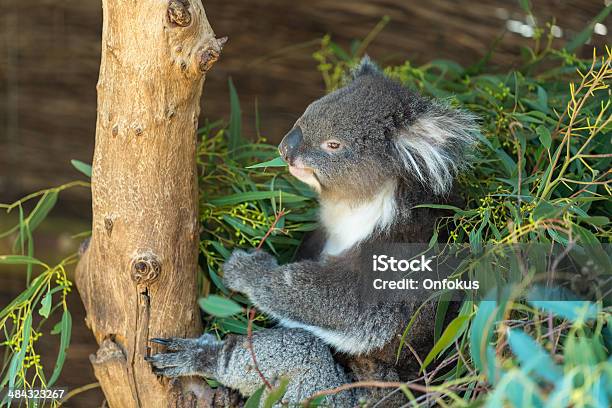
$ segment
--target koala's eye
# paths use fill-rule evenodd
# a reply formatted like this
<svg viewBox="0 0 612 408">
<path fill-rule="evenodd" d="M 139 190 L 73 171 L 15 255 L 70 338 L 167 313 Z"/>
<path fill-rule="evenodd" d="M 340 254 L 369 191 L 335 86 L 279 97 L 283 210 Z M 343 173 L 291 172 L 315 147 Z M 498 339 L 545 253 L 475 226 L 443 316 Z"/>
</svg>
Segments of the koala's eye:
<svg viewBox="0 0 612 408">
<path fill-rule="evenodd" d="M 337 150 L 341 147 L 341 143 L 335 140 L 330 140 L 323 142 L 322 147 L 325 151 L 326 150 L 330 151 Z"/>
</svg>

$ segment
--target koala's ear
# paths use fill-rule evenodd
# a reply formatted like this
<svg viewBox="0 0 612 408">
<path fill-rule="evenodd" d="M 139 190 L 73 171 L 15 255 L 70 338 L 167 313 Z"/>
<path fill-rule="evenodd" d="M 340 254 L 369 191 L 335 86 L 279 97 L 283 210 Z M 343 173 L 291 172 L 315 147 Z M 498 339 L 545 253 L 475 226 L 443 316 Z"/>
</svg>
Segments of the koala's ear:
<svg viewBox="0 0 612 408">
<path fill-rule="evenodd" d="M 362 76 L 371 75 L 383 75 L 382 70 L 378 66 L 378 65 L 373 62 L 367 54 L 362 57 L 362 58 L 358 65 L 352 70 L 352 78 L 355 79 Z"/>
<path fill-rule="evenodd" d="M 432 190 L 436 195 L 443 195 L 450 192 L 455 178 L 459 171 L 469 166 L 474 153 L 479 130 L 475 115 L 433 101 L 431 107 L 427 110 L 411 124 L 400 129 L 394 136 L 394 145 L 397 151 L 400 163 L 410 175 Z"/>
</svg>

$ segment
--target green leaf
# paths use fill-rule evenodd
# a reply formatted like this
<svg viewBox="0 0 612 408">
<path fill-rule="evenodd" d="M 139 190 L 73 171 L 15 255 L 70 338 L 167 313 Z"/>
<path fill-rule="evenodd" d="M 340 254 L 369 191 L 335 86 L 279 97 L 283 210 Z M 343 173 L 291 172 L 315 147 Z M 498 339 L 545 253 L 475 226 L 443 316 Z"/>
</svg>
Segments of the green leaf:
<svg viewBox="0 0 612 408">
<path fill-rule="evenodd" d="M 540 125 L 536 128 L 536 132 L 538 135 L 539 139 L 542 144 L 546 149 L 550 149 L 552 141 L 550 130 L 544 126 Z"/>
<path fill-rule="evenodd" d="M 47 191 L 41 198 L 32 212 L 28 217 L 28 221 L 30 232 L 34 231 L 46 217 L 55 205 L 57 201 L 58 195 L 58 191 Z"/>
<path fill-rule="evenodd" d="M 506 171 L 507 175 L 512 175 L 516 168 L 517 168 L 517 164 L 515 162 L 503 149 L 500 148 L 495 150 L 495 152 L 502 165 Z"/>
<path fill-rule="evenodd" d="M 531 13 L 530 8 L 529 0 L 520 0 L 519 2 L 521 7 L 523 10 L 525 12 L 529 14 Z"/>
<path fill-rule="evenodd" d="M 426 357 L 421 367 L 421 371 L 425 369 L 437 356 L 445 350 L 462 334 L 466 327 L 466 323 L 470 316 L 468 315 L 460 315 L 451 321 L 439 339 Z"/>
<path fill-rule="evenodd" d="M 543 87 L 539 86 L 537 88 L 537 102 L 540 113 L 544 113 L 549 111 L 548 102 L 548 95 L 546 91 Z"/>
<path fill-rule="evenodd" d="M 64 309 L 62 316 L 60 328 L 60 347 L 57 358 L 54 370 L 50 379 L 48 383 L 47 382 L 47 387 L 51 387 L 55 383 L 59 376 L 63 367 L 67 352 L 70 342 L 72 327 L 72 320 L 71 315 L 68 309 Z"/>
<path fill-rule="evenodd" d="M 246 167 L 248 169 L 260 168 L 271 167 L 286 167 L 287 163 L 280 156 L 271 160 L 253 165 Z"/>
<path fill-rule="evenodd" d="M 266 231 L 259 231 L 246 224 L 243 220 L 235 218 L 226 214 L 222 216 L 224 221 L 237 230 L 252 237 L 261 237 Z"/>
<path fill-rule="evenodd" d="M 337 43 L 331 42 L 330 41 L 329 46 L 330 50 L 338 57 L 342 60 L 345 61 L 351 61 L 352 58 L 345 52 L 343 48 L 338 45 Z"/>
<path fill-rule="evenodd" d="M 227 317 L 243 312 L 243 308 L 237 303 L 233 300 L 216 295 L 210 295 L 205 298 L 200 298 L 198 301 L 199 306 L 207 313 L 218 317 Z"/>
<path fill-rule="evenodd" d="M 55 335 L 61 333 L 61 328 L 62 322 L 61 320 L 57 323 L 56 323 L 50 332 L 50 334 Z"/>
<path fill-rule="evenodd" d="M 222 281 L 222 279 L 213 269 L 210 265 L 208 265 L 208 269 L 209 275 L 210 278 L 217 288 L 227 295 L 229 295 L 229 291 L 225 286 Z"/>
<path fill-rule="evenodd" d="M 559 209 L 554 206 L 545 200 L 541 200 L 533 211 L 532 216 L 534 220 L 549 218 L 555 215 L 559 212 Z"/>
<path fill-rule="evenodd" d="M 279 385 L 271 390 L 263 405 L 263 408 L 271 408 L 277 402 L 281 400 L 286 391 L 289 381 L 287 377 L 281 377 Z"/>
<path fill-rule="evenodd" d="M 13 357 L 10 362 L 8 375 L 9 381 L 9 388 L 14 388 L 17 377 L 17 373 L 21 370 L 25 356 L 28 344 L 30 340 L 32 319 L 32 314 L 28 313 L 25 318 L 22 329 L 23 333 L 23 337 L 20 345 L 20 349 L 18 353 L 13 354 Z"/>
<path fill-rule="evenodd" d="M 52 303 L 52 294 L 49 290 L 42 299 L 41 302 L 41 306 L 39 310 L 39 314 L 45 318 L 48 318 L 51 309 Z"/>
<path fill-rule="evenodd" d="M 46 280 L 46 278 L 44 275 L 40 275 L 31 282 L 30 286 L 21 293 L 14 299 L 9 303 L 9 305 L 0 310 L 0 319 L 1 319 L 11 312 L 16 306 L 20 305 L 24 302 L 28 301 L 40 288 Z"/>
<path fill-rule="evenodd" d="M 421 204 L 419 205 L 414 206 L 411 208 L 423 208 L 442 209 L 451 210 L 457 212 L 463 212 L 464 210 L 455 206 L 443 204 Z"/>
<path fill-rule="evenodd" d="M 280 199 L 283 203 L 292 203 L 305 201 L 309 200 L 309 198 L 290 193 L 284 192 L 279 190 L 275 191 L 258 191 L 238 193 L 208 200 L 209 203 L 216 206 L 222 206 L 233 205 L 245 202 L 270 199 Z"/>
<path fill-rule="evenodd" d="M 37 265 L 46 266 L 44 263 L 35 258 L 29 256 L 23 255 L 0 255 L 0 264 L 24 265 Z"/>
<path fill-rule="evenodd" d="M 224 259 L 228 259 L 231 255 L 231 252 L 225 248 L 222 244 L 216 241 L 212 241 L 211 244 L 215 249 L 218 253 L 222 255 Z"/>
<path fill-rule="evenodd" d="M 479 229 L 473 229 L 468 235 L 469 242 L 472 254 L 479 254 L 482 250 L 482 235 L 480 227 Z"/>
<path fill-rule="evenodd" d="M 439 299 L 436 306 L 436 310 L 434 326 L 434 343 L 438 342 L 444 326 L 448 309 L 452 295 L 451 291 L 444 291 L 440 293 Z M 428 247 L 432 249 L 437 241 L 430 241 Z M 437 236 L 436 231 L 433 234 Z"/>
<path fill-rule="evenodd" d="M 264 385 L 259 388 L 249 397 L 244 406 L 244 408 L 258 408 L 260 407 L 260 403 L 263 393 L 265 389 L 265 385 Z"/>
<path fill-rule="evenodd" d="M 306 408 L 317 407 L 322 406 L 327 407 L 327 405 L 323 405 L 327 397 L 326 395 L 322 395 L 312 399 L 309 404 Z"/>
<path fill-rule="evenodd" d="M 241 124 L 242 120 L 240 103 L 238 95 L 231 78 L 228 80 L 230 97 L 230 117 L 228 133 L 229 131 L 229 148 L 230 156 L 233 157 L 238 146 L 240 145 L 242 133 Z"/>
<path fill-rule="evenodd" d="M 204 379 L 208 385 L 212 388 L 216 388 L 220 386 L 221 384 L 217 381 L 213 379 L 209 378 L 204 378 Z"/>
<path fill-rule="evenodd" d="M 577 225 L 573 225 L 573 229 L 578 238 L 578 242 L 589 247 L 600 247 L 601 245 L 599 241 L 595 235 L 589 230 L 585 228 L 581 227 Z"/>
<path fill-rule="evenodd" d="M 521 330 L 515 329 L 508 329 L 508 342 L 513 352 L 519 360 L 523 369 L 527 371 L 533 371 L 541 377 L 551 382 L 555 382 L 561 379 L 563 374 L 562 370 L 552 360 L 549 354 L 532 338 Z"/>
<path fill-rule="evenodd" d="M 609 218 L 605 216 L 581 216 L 577 217 L 579 221 L 587 223 L 591 225 L 603 227 L 609 224 Z"/>
<path fill-rule="evenodd" d="M 38 202 L 36 206 L 25 220 L 30 233 L 33 233 L 34 231 L 45 218 L 55 205 L 57 201 L 58 191 L 50 190 L 46 191 Z M 15 247 L 17 248 L 21 247 L 22 239 L 20 235 L 15 243 Z"/>
<path fill-rule="evenodd" d="M 248 322 L 234 318 L 218 318 L 217 322 L 222 329 L 228 331 L 232 333 L 244 335 L 248 334 Z M 253 331 L 261 329 L 261 327 L 254 324 L 252 325 Z"/>
<path fill-rule="evenodd" d="M 487 360 L 487 348 L 492 337 L 494 329 L 498 320 L 503 312 L 503 308 L 497 305 L 496 301 L 487 300 L 479 302 L 478 310 L 473 320 L 470 335 L 470 352 L 475 365 L 480 371 L 486 373 L 490 383 L 492 380 L 492 373 L 486 372 L 488 367 Z"/>
<path fill-rule="evenodd" d="M 91 178 L 92 172 L 92 166 L 79 160 L 73 159 L 72 161 L 71 159 L 71 164 L 79 171 L 88 177 Z"/>
</svg>

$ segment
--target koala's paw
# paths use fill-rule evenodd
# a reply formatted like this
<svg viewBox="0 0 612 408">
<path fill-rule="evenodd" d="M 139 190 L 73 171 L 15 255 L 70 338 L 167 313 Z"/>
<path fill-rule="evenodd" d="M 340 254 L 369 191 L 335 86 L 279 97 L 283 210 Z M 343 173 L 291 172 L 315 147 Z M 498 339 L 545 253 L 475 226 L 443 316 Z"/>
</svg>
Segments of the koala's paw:
<svg viewBox="0 0 612 408">
<path fill-rule="evenodd" d="M 149 341 L 166 346 L 167 353 L 160 353 L 144 358 L 151 364 L 154 374 L 172 378 L 183 376 L 197 375 L 207 377 L 214 377 L 214 373 L 217 362 L 217 356 L 222 346 L 222 342 L 217 341 L 215 337 L 209 334 L 205 334 L 199 338 L 186 339 L 178 338 L 154 338 Z"/>
<path fill-rule="evenodd" d="M 225 285 L 232 290 L 243 292 L 249 295 L 249 290 L 254 279 L 261 278 L 260 274 L 275 268 L 278 266 L 276 260 L 273 256 L 262 250 L 254 250 L 250 252 L 242 250 L 234 250 L 231 256 L 223 265 L 223 280 Z"/>
</svg>

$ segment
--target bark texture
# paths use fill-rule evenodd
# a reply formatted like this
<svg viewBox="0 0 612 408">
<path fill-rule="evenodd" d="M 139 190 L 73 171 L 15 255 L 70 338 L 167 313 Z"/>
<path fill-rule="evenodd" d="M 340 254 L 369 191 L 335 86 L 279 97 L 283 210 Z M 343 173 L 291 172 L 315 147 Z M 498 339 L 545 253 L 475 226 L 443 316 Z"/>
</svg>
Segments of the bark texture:
<svg viewBox="0 0 612 408">
<path fill-rule="evenodd" d="M 197 120 L 200 110 L 200 98 L 205 75 L 219 55 L 225 39 L 215 39 L 200 0 L 136 0 L 103 0 L 102 53 L 98 85 L 98 106 L 92 180 L 93 217 L 92 238 L 77 268 L 77 285 L 87 312 L 86 323 L 93 332 L 100 348 L 90 359 L 111 408 L 187 406 L 207 406 L 212 396 L 204 385 L 192 379 L 189 384 L 158 379 L 143 358 L 152 351 L 148 339 L 152 337 L 195 336 L 201 333 L 200 317 L 196 302 L 196 281 L 198 226 L 197 182 L 195 157 Z"/>
</svg>

